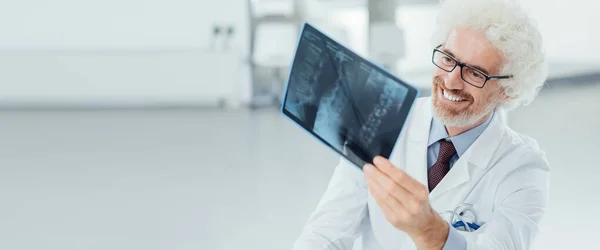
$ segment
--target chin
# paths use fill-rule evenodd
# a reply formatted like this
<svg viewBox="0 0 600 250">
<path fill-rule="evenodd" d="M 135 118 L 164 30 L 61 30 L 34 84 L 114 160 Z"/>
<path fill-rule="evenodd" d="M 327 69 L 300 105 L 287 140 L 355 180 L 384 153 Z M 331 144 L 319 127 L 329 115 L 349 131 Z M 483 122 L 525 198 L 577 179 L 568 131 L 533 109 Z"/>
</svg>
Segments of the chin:
<svg viewBox="0 0 600 250">
<path fill-rule="evenodd" d="M 472 107 L 470 106 L 461 110 L 452 110 L 448 107 L 437 102 L 434 97 L 432 108 L 434 117 L 446 126 L 455 127 L 469 127 L 474 125 L 481 121 L 485 116 L 493 111 L 493 105 L 489 105 L 489 107 L 478 112 L 473 112 L 475 111 L 468 109 Z"/>
<path fill-rule="evenodd" d="M 434 111 L 433 113 L 435 118 L 439 120 L 440 122 L 446 126 L 455 127 L 466 127 L 471 126 L 478 122 L 481 118 L 482 117 L 470 116 L 462 114 L 456 115 L 445 112 L 434 107 Z"/>
</svg>

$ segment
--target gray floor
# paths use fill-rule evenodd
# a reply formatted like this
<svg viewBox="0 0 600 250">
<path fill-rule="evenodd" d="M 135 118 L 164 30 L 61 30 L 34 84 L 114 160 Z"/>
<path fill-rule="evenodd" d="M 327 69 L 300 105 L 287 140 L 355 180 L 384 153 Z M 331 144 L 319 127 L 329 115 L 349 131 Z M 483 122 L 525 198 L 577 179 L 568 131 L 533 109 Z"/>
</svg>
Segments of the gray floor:
<svg viewBox="0 0 600 250">
<path fill-rule="evenodd" d="M 337 160 L 336 156 L 273 110 L 224 112 L 213 110 L 174 109 L 170 110 L 45 110 L 0 111 L 0 249 L 95 249 L 258 249 L 262 250 L 289 249 L 324 190 Z M 546 88 L 535 103 L 510 114 L 510 124 L 517 130 L 535 137 L 548 154 L 553 170 L 550 208 L 542 226 L 536 249 L 588 249 L 596 244 L 597 226 L 600 221 L 600 197 L 594 189 L 599 171 L 595 156 L 600 138 L 596 130 L 600 127 L 600 84 L 588 84 L 575 87 L 562 86 Z"/>
</svg>

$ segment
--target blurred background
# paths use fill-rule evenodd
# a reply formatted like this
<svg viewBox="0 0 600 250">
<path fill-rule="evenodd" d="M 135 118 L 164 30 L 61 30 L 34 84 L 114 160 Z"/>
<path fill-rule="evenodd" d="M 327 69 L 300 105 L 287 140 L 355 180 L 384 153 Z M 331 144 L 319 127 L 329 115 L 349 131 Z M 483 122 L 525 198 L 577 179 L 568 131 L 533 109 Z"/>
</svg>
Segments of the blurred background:
<svg viewBox="0 0 600 250">
<path fill-rule="evenodd" d="M 208 1 L 172 0 L 86 0 L 1 0 L 0 5 L 0 249 L 221 249 L 290 249 L 326 187 L 339 158 L 277 112 L 301 23 L 307 20 L 359 54 L 373 60 L 428 93 L 432 72 L 430 39 L 437 9 L 437 0 L 230 0 Z M 597 11 L 599 4 L 593 1 L 520 0 L 538 22 L 551 64 L 550 77 L 535 103 L 508 113 L 508 123 L 513 129 L 536 138 L 547 154 L 552 168 L 551 195 L 548 213 L 544 217 L 535 249 L 588 249 L 596 244 L 600 202 L 594 185 L 600 172 L 595 155 L 600 137 L 600 55 Z"/>
</svg>

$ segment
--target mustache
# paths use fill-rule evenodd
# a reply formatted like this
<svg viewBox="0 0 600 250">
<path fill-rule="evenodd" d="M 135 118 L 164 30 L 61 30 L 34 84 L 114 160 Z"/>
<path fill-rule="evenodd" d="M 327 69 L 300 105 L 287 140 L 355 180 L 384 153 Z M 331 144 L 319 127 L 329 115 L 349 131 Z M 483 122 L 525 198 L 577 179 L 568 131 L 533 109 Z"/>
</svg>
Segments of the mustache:
<svg viewBox="0 0 600 250">
<path fill-rule="evenodd" d="M 458 90 L 453 89 L 455 90 L 448 89 L 446 88 L 443 80 L 438 76 L 436 76 L 433 82 L 446 92 L 454 96 L 467 100 L 472 100 L 472 96 L 469 94 L 465 92 Z"/>
</svg>

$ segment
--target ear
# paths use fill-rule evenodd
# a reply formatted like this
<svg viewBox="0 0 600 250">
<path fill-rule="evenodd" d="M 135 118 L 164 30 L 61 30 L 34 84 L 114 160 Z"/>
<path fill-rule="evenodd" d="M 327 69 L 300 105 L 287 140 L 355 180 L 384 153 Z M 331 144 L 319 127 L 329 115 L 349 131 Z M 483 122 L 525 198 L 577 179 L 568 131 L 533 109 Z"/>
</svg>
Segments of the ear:
<svg viewBox="0 0 600 250">
<path fill-rule="evenodd" d="M 510 98 L 507 94 L 506 96 L 506 89 L 502 87 L 499 88 L 500 92 L 500 98 L 504 101 L 505 101 Z"/>
</svg>

